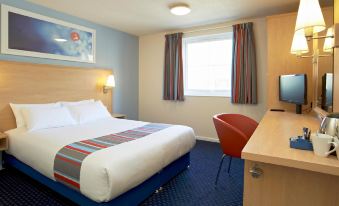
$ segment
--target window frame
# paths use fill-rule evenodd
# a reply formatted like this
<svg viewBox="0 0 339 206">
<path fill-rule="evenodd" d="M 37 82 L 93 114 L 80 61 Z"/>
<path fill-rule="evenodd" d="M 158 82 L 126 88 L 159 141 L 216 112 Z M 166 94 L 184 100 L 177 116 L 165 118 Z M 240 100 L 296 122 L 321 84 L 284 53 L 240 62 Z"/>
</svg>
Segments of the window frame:
<svg viewBox="0 0 339 206">
<path fill-rule="evenodd" d="M 227 32 L 212 34 L 195 36 L 185 37 L 183 39 L 183 44 L 182 48 L 183 52 L 183 60 L 184 88 L 184 95 L 187 96 L 218 97 L 224 97 L 228 98 L 231 97 L 231 90 L 191 90 L 187 89 L 188 71 L 188 67 L 186 59 L 187 57 L 187 44 L 191 43 L 202 42 L 206 42 L 219 40 L 230 39 L 233 41 L 233 33 L 229 31 Z"/>
</svg>

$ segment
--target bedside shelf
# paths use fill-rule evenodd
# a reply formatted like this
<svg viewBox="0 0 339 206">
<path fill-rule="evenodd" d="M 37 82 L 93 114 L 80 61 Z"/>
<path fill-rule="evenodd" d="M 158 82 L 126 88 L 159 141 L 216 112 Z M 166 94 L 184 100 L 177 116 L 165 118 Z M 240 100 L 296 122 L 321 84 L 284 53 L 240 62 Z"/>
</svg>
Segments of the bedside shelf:
<svg viewBox="0 0 339 206">
<path fill-rule="evenodd" d="M 8 149 L 8 142 L 7 135 L 3 133 L 0 133 L 0 151 L 3 151 Z"/>
<path fill-rule="evenodd" d="M 112 117 L 122 119 L 126 119 L 126 115 L 124 114 L 112 113 Z"/>
</svg>

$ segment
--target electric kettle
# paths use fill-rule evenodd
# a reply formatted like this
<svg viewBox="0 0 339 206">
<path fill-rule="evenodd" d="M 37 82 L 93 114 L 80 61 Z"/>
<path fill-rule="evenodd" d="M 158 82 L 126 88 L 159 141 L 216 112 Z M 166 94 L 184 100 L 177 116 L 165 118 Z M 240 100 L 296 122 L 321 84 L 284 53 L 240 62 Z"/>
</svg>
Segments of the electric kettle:
<svg viewBox="0 0 339 206">
<path fill-rule="evenodd" d="M 320 126 L 319 132 L 325 134 L 327 134 L 331 136 L 337 136 L 338 138 L 339 132 L 339 113 L 332 113 L 323 118 L 323 119 Z"/>
</svg>

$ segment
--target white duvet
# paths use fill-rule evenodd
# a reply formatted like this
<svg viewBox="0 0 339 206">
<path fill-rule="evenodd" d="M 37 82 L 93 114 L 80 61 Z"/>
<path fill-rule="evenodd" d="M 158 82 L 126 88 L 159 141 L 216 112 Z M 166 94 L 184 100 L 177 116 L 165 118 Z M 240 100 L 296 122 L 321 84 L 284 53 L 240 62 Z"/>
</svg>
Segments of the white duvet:
<svg viewBox="0 0 339 206">
<path fill-rule="evenodd" d="M 192 149 L 195 143 L 195 137 L 192 129 L 185 126 L 174 125 L 168 128 L 139 139 L 124 143 L 108 148 L 100 150 L 90 155 L 83 161 L 80 176 L 80 190 L 82 194 L 97 202 L 102 202 L 109 201 L 127 191 L 138 185 Z M 8 152 L 18 159 L 51 179 L 55 180 L 53 173 L 54 159 L 57 152 L 63 147 L 71 143 L 119 132 L 145 125 L 147 122 L 136 121 L 111 118 L 107 118 L 90 123 L 59 128 L 45 129 L 32 132 L 28 132 L 23 128 L 14 129 L 6 132 L 9 136 L 9 148 Z M 108 159 L 107 156 L 116 157 Z"/>
</svg>

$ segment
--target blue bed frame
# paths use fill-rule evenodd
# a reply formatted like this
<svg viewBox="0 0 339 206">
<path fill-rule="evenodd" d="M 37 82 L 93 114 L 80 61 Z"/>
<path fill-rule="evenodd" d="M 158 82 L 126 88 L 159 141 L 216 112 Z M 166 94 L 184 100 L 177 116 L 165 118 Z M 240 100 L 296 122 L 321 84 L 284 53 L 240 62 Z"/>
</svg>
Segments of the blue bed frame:
<svg viewBox="0 0 339 206">
<path fill-rule="evenodd" d="M 130 190 L 116 198 L 108 202 L 102 203 L 98 203 L 86 197 L 80 193 L 58 182 L 56 182 L 46 177 L 35 170 L 29 166 L 23 163 L 17 159 L 15 157 L 5 153 L 3 157 L 5 165 L 6 166 L 12 167 L 24 173 L 34 179 L 50 188 L 65 197 L 80 205 L 87 206 L 129 206 L 138 205 L 164 184 L 184 170 L 189 167 L 190 161 L 190 155 L 191 154 L 187 153 L 172 163 L 156 174 L 154 175 L 138 186 Z"/>
</svg>

